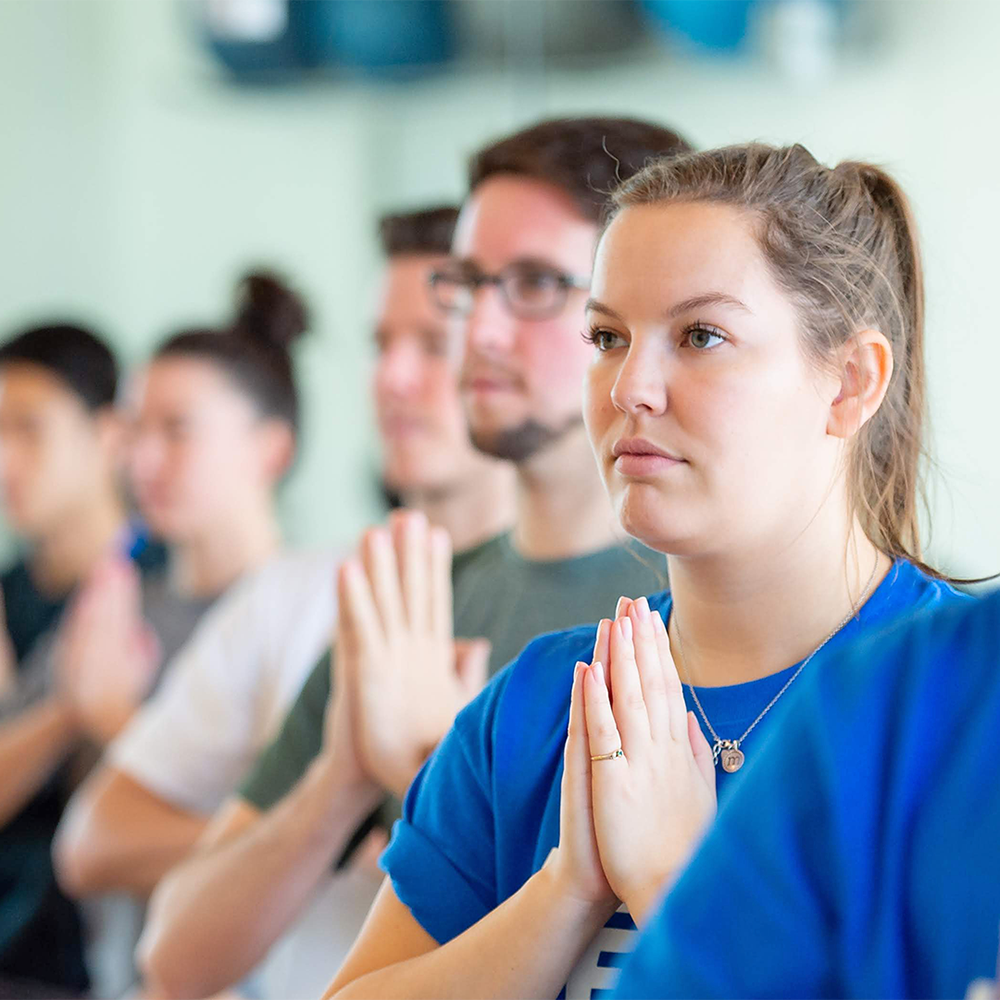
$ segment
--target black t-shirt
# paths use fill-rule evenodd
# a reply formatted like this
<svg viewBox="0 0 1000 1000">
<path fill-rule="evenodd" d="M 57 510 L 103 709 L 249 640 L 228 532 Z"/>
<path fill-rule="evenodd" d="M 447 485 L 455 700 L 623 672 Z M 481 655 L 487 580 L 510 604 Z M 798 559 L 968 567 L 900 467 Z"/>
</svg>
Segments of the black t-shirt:
<svg viewBox="0 0 1000 1000">
<path fill-rule="evenodd" d="M 75 905 L 62 894 L 56 883 L 51 859 L 52 839 L 72 789 L 66 767 L 61 767 L 28 804 L 0 830 L 0 977 L 47 983 L 65 993 L 82 993 L 90 985 L 83 955 L 82 925 Z M 55 629 L 72 593 L 56 596 L 43 594 L 34 583 L 27 562 L 19 561 L 0 576 L 8 631 L 16 657 L 18 672 L 23 672 L 35 643 Z M 139 537 L 129 552 L 143 576 L 162 572 L 166 565 L 166 552 L 162 546 Z"/>
</svg>

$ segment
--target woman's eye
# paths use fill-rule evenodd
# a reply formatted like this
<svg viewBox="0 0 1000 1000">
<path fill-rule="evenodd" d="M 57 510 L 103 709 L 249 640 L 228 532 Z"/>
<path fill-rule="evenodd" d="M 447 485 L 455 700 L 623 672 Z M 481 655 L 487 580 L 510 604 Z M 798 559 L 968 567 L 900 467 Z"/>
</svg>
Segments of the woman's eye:
<svg viewBox="0 0 1000 1000">
<path fill-rule="evenodd" d="M 720 343 L 724 342 L 725 338 L 720 334 L 708 328 L 702 327 L 695 327 L 687 331 L 687 339 L 691 346 L 699 350 L 706 350 L 716 346 Z"/>
<path fill-rule="evenodd" d="M 624 342 L 619 335 L 609 330 L 599 329 L 593 329 L 584 335 L 586 340 L 593 344 L 599 352 L 604 352 L 609 351 L 616 347 L 621 346 Z"/>
</svg>

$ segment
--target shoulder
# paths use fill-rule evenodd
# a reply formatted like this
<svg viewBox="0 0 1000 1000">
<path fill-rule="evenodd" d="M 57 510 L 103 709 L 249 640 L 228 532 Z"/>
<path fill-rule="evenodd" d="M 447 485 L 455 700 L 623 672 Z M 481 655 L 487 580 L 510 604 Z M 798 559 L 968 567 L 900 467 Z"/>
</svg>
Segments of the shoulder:
<svg viewBox="0 0 1000 1000">
<path fill-rule="evenodd" d="M 926 609 L 949 607 L 956 604 L 963 605 L 976 599 L 960 591 L 946 581 L 931 575 L 908 560 L 896 559 L 885 582 L 889 585 L 887 589 L 887 612 L 891 613 L 899 610 L 918 611 Z"/>
<path fill-rule="evenodd" d="M 279 553 L 251 572 L 241 581 L 240 590 L 244 593 L 252 593 L 263 599 L 270 597 L 279 598 L 284 601 L 320 591 L 327 593 L 334 589 L 336 570 L 341 560 L 335 552 L 324 550 L 296 550 Z"/>
<path fill-rule="evenodd" d="M 308 552 L 304 551 L 277 555 L 239 579 L 215 602 L 207 619 L 209 631 L 228 621 L 237 622 L 250 633 L 260 632 L 261 627 L 271 629 L 278 622 L 299 621 L 312 609 L 318 607 L 332 617 L 337 558 L 332 552 Z"/>
<path fill-rule="evenodd" d="M 456 735 L 467 744 L 475 744 L 483 752 L 489 752 L 489 746 L 496 740 L 504 741 L 508 734 L 515 734 L 522 752 L 530 752 L 528 745 L 546 741 L 554 729 L 564 732 L 571 692 L 574 666 L 578 660 L 591 661 L 597 624 L 589 624 L 542 635 L 532 640 L 514 660 L 496 674 L 481 692 L 456 719 Z"/>
<path fill-rule="evenodd" d="M 490 538 L 471 548 L 461 550 L 454 553 L 452 564 L 453 574 L 457 576 L 470 571 L 474 572 L 479 568 L 492 566 L 503 559 L 512 551 L 509 532 L 505 532 Z"/>
<path fill-rule="evenodd" d="M 594 622 L 539 635 L 528 643 L 517 657 L 496 674 L 484 690 L 478 712 L 489 712 L 494 725 L 509 725 L 519 730 L 532 730 L 541 733 L 556 723 L 565 730 L 564 721 L 568 713 L 575 664 L 580 661 L 589 663 L 592 658 L 598 624 Z M 649 605 L 666 619 L 669 615 L 670 597 L 666 590 L 649 595 Z"/>
<path fill-rule="evenodd" d="M 863 715 L 859 708 L 865 704 L 885 724 L 905 717 L 907 706 L 917 706 L 919 711 L 945 712 L 946 703 L 977 691 L 983 696 L 997 688 L 1000 677 L 995 667 L 1000 660 L 1000 593 L 980 599 L 959 593 L 945 583 L 933 582 L 942 588 L 939 600 L 930 599 L 914 607 L 911 614 L 899 616 L 882 628 L 873 630 L 847 648 L 837 669 L 818 671 L 813 685 L 818 704 L 842 707 L 842 723 L 848 724 L 852 716 Z"/>
</svg>

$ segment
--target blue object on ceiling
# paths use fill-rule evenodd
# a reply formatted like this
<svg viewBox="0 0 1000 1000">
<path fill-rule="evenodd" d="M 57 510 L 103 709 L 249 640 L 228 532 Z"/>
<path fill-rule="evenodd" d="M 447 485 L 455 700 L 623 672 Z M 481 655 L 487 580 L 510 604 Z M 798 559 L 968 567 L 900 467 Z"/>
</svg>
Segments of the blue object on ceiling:
<svg viewBox="0 0 1000 1000">
<path fill-rule="evenodd" d="M 256 84 L 290 79 L 305 71 L 339 66 L 376 76 L 412 75 L 427 67 L 437 66 L 451 58 L 456 47 L 447 0 L 263 0 L 283 13 L 278 31 L 258 38 L 239 38 L 239 32 L 214 30 L 210 17 L 204 20 L 209 46 L 237 80 Z"/>
<path fill-rule="evenodd" d="M 276 30 L 251 30 L 237 19 L 231 26 L 215 22 L 206 12 L 204 28 L 210 48 L 237 80 L 250 83 L 266 82 L 276 79 L 286 79 L 299 71 L 320 66 L 325 56 L 325 48 L 322 43 L 325 21 L 323 9 L 327 0 L 304 2 L 298 0 L 272 0 L 267 6 L 278 12 Z M 225 21 L 225 13 L 215 15 L 216 20 Z"/>
<path fill-rule="evenodd" d="M 378 76 L 393 76 L 412 73 L 415 69 L 438 65 L 450 59 L 454 52 L 454 41 L 450 13 L 444 0 L 335 0 L 329 7 L 331 50 L 337 62 Z"/>
<path fill-rule="evenodd" d="M 704 48 L 722 52 L 733 51 L 739 48 L 747 33 L 748 17 L 753 0 L 638 0 L 639 6 L 650 19 L 669 32 L 675 33 Z"/>
</svg>

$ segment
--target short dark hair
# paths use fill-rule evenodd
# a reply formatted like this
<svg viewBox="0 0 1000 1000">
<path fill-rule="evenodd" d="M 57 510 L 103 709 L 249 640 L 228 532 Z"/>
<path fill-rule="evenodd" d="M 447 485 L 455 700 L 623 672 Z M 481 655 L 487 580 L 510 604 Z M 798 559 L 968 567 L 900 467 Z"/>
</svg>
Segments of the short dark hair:
<svg viewBox="0 0 1000 1000">
<path fill-rule="evenodd" d="M 113 353 L 103 340 L 89 329 L 71 324 L 55 324 L 30 328 L 17 335 L 0 346 L 0 366 L 22 363 L 36 365 L 54 375 L 79 397 L 91 413 L 114 404 L 118 381 L 118 367 Z"/>
<path fill-rule="evenodd" d="M 602 223 L 612 189 L 654 160 L 692 151 L 693 147 L 678 133 L 666 127 L 635 119 L 608 117 L 577 117 L 546 120 L 494 142 L 474 154 L 469 163 L 468 178 L 470 193 L 494 174 L 513 174 L 547 182 L 569 194 L 584 217 L 598 224 Z"/>
<path fill-rule="evenodd" d="M 266 270 L 247 274 L 238 285 L 238 302 L 236 318 L 229 327 L 219 330 L 201 328 L 185 330 L 167 339 L 155 352 L 154 359 L 184 356 L 201 358 L 217 366 L 256 407 L 263 416 L 287 422 L 295 433 L 299 428 L 300 408 L 290 347 L 308 329 L 309 315 L 303 299 L 274 274 Z"/>
<path fill-rule="evenodd" d="M 450 252 L 453 234 L 459 210 L 453 206 L 437 206 L 408 212 L 386 214 L 379 220 L 378 231 L 383 252 L 386 257 L 409 254 L 446 254 Z"/>
</svg>

